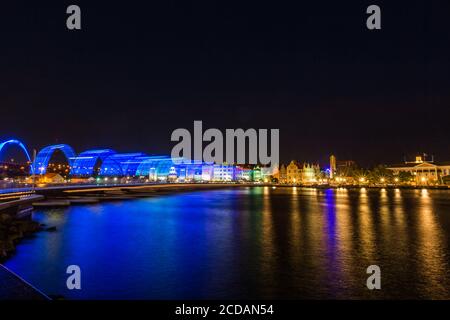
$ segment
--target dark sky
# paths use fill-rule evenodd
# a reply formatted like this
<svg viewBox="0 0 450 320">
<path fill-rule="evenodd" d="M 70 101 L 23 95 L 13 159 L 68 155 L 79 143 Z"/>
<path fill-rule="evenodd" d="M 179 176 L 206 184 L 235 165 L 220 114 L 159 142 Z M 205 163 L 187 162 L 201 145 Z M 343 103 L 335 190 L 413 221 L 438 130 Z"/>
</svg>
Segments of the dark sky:
<svg viewBox="0 0 450 320">
<path fill-rule="evenodd" d="M 55 1 L 52 6 L 43 1 L 11 1 L 2 5 L 0 12 L 0 121 L 0 138 L 16 137 L 24 141 L 31 149 L 58 142 L 71 144 L 78 152 L 95 147 L 111 147 L 120 151 L 144 151 L 150 153 L 169 153 L 173 144 L 169 138 L 175 128 L 192 128 L 194 120 L 202 120 L 205 128 L 280 128 L 280 151 L 282 160 L 326 161 L 332 151 L 339 159 L 350 158 L 364 165 L 402 161 L 403 155 L 423 151 L 436 155 L 437 160 L 450 160 L 450 60 L 450 2 L 443 1 L 312 1 L 287 5 L 277 1 L 264 2 L 198 1 L 121 1 Z M 66 30 L 66 6 L 77 3 L 82 9 L 82 31 Z M 382 12 L 382 30 L 370 31 L 366 28 L 366 7 L 371 4 L 380 5 Z"/>
</svg>

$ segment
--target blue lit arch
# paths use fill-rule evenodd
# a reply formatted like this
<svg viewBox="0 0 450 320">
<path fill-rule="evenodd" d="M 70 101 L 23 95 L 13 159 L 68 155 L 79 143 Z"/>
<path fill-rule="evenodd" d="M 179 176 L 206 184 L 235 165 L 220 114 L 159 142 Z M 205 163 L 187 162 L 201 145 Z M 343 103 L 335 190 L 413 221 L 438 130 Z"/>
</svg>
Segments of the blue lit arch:
<svg viewBox="0 0 450 320">
<path fill-rule="evenodd" d="M 45 174 L 47 170 L 48 165 L 51 158 L 56 151 L 60 151 L 64 154 L 68 161 L 70 167 L 72 167 L 74 158 L 76 157 L 74 150 L 69 145 L 63 144 L 55 145 L 48 146 L 39 151 L 36 158 L 34 165 L 35 170 L 37 174 Z"/>
<path fill-rule="evenodd" d="M 21 141 L 13 139 L 5 141 L 1 143 L 0 144 L 0 155 L 1 155 L 3 148 L 10 144 L 19 146 L 24 152 L 29 162 L 30 161 L 31 163 L 31 159 L 29 154 L 25 146 Z"/>
<path fill-rule="evenodd" d="M 155 157 L 150 157 L 141 162 L 136 170 L 135 175 L 138 176 L 148 176 L 152 174 L 157 174 L 157 173 L 161 167 L 165 164 L 169 165 L 173 165 L 170 157 L 162 156 L 153 156 Z"/>
<path fill-rule="evenodd" d="M 125 153 L 121 154 L 116 154 L 109 156 L 105 158 L 101 166 L 99 175 L 104 176 L 118 176 L 133 175 L 140 162 L 146 157 L 144 153 Z"/>
<path fill-rule="evenodd" d="M 116 151 L 109 149 L 99 149 L 95 150 L 91 150 L 85 151 L 81 153 L 74 159 L 73 164 L 71 171 L 71 175 L 78 176 L 91 176 L 94 174 L 94 170 L 96 165 L 99 160 L 103 163 L 105 159 L 112 155 L 116 154 Z"/>
<path fill-rule="evenodd" d="M 177 176 L 186 177 L 186 166 L 183 162 L 181 158 L 177 158 L 175 162 L 171 157 L 165 156 L 154 156 L 142 161 L 136 169 L 135 176 L 146 177 L 152 180 L 166 179 L 172 170 L 176 172 Z"/>
<path fill-rule="evenodd" d="M 3 141 L 5 142 L 0 143 L 0 157 L 2 152 L 2 151 L 6 146 L 11 144 L 14 145 L 15 145 L 22 149 L 25 154 L 28 161 L 28 162 L 32 163 L 31 158 L 24 144 L 20 141 L 15 139 L 10 139 L 12 140 Z M 32 175 L 33 171 L 33 167 L 31 164 L 30 168 L 30 172 Z"/>
</svg>

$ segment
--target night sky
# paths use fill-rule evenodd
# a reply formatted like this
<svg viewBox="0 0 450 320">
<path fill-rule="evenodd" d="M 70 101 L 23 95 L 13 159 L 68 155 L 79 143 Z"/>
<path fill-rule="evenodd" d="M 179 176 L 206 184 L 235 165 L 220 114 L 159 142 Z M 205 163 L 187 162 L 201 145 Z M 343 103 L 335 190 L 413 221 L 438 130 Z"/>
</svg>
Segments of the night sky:
<svg viewBox="0 0 450 320">
<path fill-rule="evenodd" d="M 51 6 L 42 1 L 10 1 L 2 4 L 0 11 L 0 120 L 0 139 L 14 137 L 22 140 L 32 149 L 55 143 L 71 144 L 77 152 L 96 147 L 110 147 L 120 151 L 144 151 L 152 154 L 169 153 L 174 143 L 170 141 L 171 132 L 178 127 L 193 130 L 193 120 L 203 120 L 204 128 L 280 128 L 280 157 L 285 162 L 294 159 L 325 163 L 332 152 L 340 159 L 352 159 L 363 165 L 401 162 L 404 155 L 419 151 L 434 154 L 436 160 L 450 160 L 450 2 L 443 1 L 312 1 L 308 4 L 283 5 L 278 1 L 265 2 L 195 1 L 123 1 L 119 2 L 75 1 L 55 1 Z M 69 31 L 66 27 L 66 7 L 71 4 L 80 5 L 82 12 L 82 31 Z M 366 28 L 366 7 L 371 4 L 380 5 L 382 12 L 382 30 L 371 31 Z"/>
</svg>

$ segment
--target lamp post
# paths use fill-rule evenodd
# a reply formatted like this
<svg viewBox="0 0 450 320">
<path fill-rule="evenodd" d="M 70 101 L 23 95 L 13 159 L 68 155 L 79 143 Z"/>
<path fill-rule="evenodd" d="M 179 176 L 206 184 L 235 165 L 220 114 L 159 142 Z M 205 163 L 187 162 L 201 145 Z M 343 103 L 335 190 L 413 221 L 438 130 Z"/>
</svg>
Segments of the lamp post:
<svg viewBox="0 0 450 320">
<path fill-rule="evenodd" d="M 33 160 L 31 164 L 32 176 L 32 191 L 34 194 L 35 190 L 35 173 L 36 153 L 36 149 L 33 149 Z"/>
</svg>

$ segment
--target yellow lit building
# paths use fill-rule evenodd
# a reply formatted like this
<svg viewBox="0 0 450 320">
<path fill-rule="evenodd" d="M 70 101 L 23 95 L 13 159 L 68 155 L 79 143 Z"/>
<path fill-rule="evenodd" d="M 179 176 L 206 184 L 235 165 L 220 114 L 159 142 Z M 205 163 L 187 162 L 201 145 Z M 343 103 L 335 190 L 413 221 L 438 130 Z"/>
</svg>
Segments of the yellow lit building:
<svg viewBox="0 0 450 320">
<path fill-rule="evenodd" d="M 278 176 L 279 175 L 278 179 L 279 183 L 285 184 L 286 182 L 287 184 L 287 173 L 286 166 L 283 164 L 282 164 L 279 170 Z"/>
<path fill-rule="evenodd" d="M 302 165 L 296 161 L 292 160 L 286 169 L 286 183 L 291 184 L 300 184 L 317 183 L 317 176 L 320 171 L 319 165 L 313 165 L 306 163 Z"/>
<path fill-rule="evenodd" d="M 301 178 L 300 167 L 296 160 L 292 160 L 286 169 L 286 182 L 289 184 L 296 184 L 300 183 Z"/>
<path fill-rule="evenodd" d="M 330 176 L 331 180 L 333 178 L 335 174 L 337 169 L 336 162 L 336 157 L 333 155 L 331 155 L 330 158 Z"/>
<path fill-rule="evenodd" d="M 417 156 L 415 162 L 405 162 L 401 164 L 397 164 L 388 166 L 388 169 L 393 171 L 395 177 L 402 172 L 406 172 L 411 174 L 413 178 L 413 182 L 417 185 L 425 185 L 442 184 L 444 183 L 444 179 L 450 177 L 450 162 L 437 162 L 425 161 L 421 156 Z"/>
<path fill-rule="evenodd" d="M 64 179 L 60 174 L 56 173 L 45 173 L 47 174 L 38 177 L 38 183 L 46 184 L 63 183 L 66 181 Z"/>
</svg>

